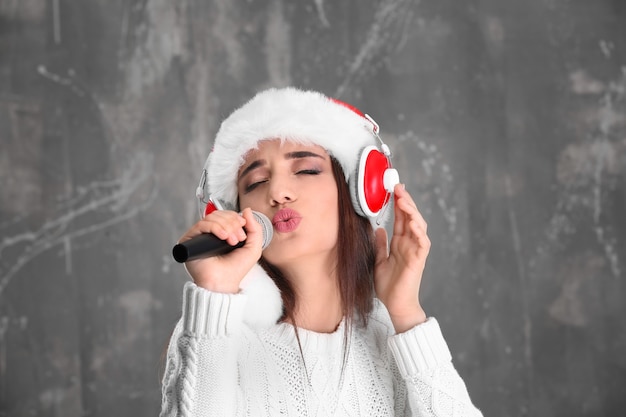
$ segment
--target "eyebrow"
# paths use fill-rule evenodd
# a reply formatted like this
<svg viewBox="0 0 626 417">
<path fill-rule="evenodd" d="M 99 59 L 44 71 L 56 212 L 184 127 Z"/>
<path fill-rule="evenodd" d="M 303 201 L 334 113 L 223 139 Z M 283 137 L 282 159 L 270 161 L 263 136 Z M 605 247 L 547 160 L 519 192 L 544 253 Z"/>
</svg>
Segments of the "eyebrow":
<svg viewBox="0 0 626 417">
<path fill-rule="evenodd" d="M 297 151 L 293 152 L 285 153 L 285 159 L 299 159 L 303 158 L 312 157 L 319 158 L 325 160 L 324 156 L 313 152 L 307 151 Z M 244 169 L 238 177 L 238 180 L 244 177 L 248 173 L 253 170 L 263 165 L 265 160 L 260 159 L 254 161 Z"/>
<path fill-rule="evenodd" d="M 285 154 L 285 159 L 296 159 L 310 157 L 315 157 L 323 159 L 326 159 L 321 155 L 313 152 L 307 151 L 294 151 L 296 152 L 292 152 Z"/>
</svg>

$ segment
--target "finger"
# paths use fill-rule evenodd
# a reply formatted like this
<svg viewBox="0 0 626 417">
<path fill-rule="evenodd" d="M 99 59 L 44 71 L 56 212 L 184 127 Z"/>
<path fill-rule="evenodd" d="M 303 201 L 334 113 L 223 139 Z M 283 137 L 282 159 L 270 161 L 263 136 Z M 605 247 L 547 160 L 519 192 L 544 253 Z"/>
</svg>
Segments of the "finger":
<svg viewBox="0 0 626 417">
<path fill-rule="evenodd" d="M 426 227 L 426 223 L 414 200 L 411 195 L 406 189 L 403 184 L 398 184 L 394 189 L 394 193 L 397 197 L 397 199 L 402 208 L 406 210 L 406 213 L 412 217 L 420 222 L 425 229 Z"/>
<path fill-rule="evenodd" d="M 406 188 L 405 184 L 399 183 L 401 184 L 397 184 L 394 188 L 394 194 L 400 197 L 407 198 L 412 201 L 413 201 L 411 197 L 409 192 L 406 189 Z"/>
<path fill-rule="evenodd" d="M 406 212 L 402 210 L 401 205 L 403 204 L 400 196 L 394 193 L 394 215 L 393 234 L 399 236 L 403 235 L 405 231 Z"/>
<path fill-rule="evenodd" d="M 400 199 L 407 201 L 412 208 L 418 212 L 417 205 L 411 195 L 406 189 L 403 184 L 398 184 L 394 189 L 394 194 Z"/>
<path fill-rule="evenodd" d="M 250 208 L 247 208 L 242 211 L 242 217 L 245 221 L 245 229 L 247 233 L 247 241 L 251 241 L 253 242 L 259 239 L 262 239 L 262 226 L 259 224 Z"/>
<path fill-rule="evenodd" d="M 382 227 L 380 227 L 375 230 L 375 263 L 378 264 L 388 258 L 389 253 L 388 252 L 388 239 L 386 230 Z"/>
<path fill-rule="evenodd" d="M 187 231 L 178 241 L 181 242 L 203 233 L 210 233 L 232 245 L 235 245 L 246 238 L 243 228 L 245 221 L 238 213 L 231 211 L 219 211 L 210 214 L 198 222 Z"/>
<path fill-rule="evenodd" d="M 403 197 L 399 197 L 396 203 L 399 209 L 406 214 L 407 217 L 412 221 L 417 221 L 421 227 L 427 230 L 427 224 L 425 220 L 413 202 L 409 201 Z"/>
<path fill-rule="evenodd" d="M 412 233 L 413 238 L 416 242 L 415 248 L 417 255 L 419 259 L 425 259 L 430 251 L 431 242 L 426 231 L 415 221 L 411 221 L 409 225 Z"/>
<path fill-rule="evenodd" d="M 209 232 L 226 241 L 231 245 L 235 245 L 246 239 L 246 234 L 243 228 L 246 222 L 241 215 L 233 211 L 220 211 L 215 213 L 215 215 L 209 218 L 205 218 L 207 228 Z"/>
</svg>

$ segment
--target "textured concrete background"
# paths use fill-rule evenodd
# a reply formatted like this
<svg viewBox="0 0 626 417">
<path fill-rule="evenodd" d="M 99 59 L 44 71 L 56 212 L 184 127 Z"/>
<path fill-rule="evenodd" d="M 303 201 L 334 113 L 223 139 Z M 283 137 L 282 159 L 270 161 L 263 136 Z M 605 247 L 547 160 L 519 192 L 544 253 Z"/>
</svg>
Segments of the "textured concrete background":
<svg viewBox="0 0 626 417">
<path fill-rule="evenodd" d="M 395 153 L 394 163 L 426 216 L 433 244 L 422 292 L 427 312 L 439 318 L 457 364 L 476 404 L 489 416 L 624 416 L 626 405 L 626 5 L 623 0 L 437 0 L 268 1 L 252 0 L 0 0 L 0 416 L 154 416 L 158 413 L 160 356 L 178 316 L 185 273 L 169 256 L 174 241 L 197 217 L 194 194 L 199 172 L 221 119 L 260 88 L 289 85 L 317 89 L 355 104 L 378 120 L 384 138 Z"/>
</svg>

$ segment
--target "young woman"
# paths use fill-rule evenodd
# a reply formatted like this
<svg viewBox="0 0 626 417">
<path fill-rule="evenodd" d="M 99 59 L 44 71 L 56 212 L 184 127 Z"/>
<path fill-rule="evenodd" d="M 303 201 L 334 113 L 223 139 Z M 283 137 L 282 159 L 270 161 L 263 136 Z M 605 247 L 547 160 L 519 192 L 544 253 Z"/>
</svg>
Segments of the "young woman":
<svg viewBox="0 0 626 417">
<path fill-rule="evenodd" d="M 430 245 L 426 223 L 388 162 L 388 149 L 380 139 L 376 122 L 353 107 L 315 92 L 286 88 L 263 91 L 223 121 L 196 192 L 207 214 L 181 237 L 181 243 L 203 233 L 211 233 L 233 245 L 246 241 L 243 246 L 227 254 L 185 262 L 191 281 L 184 288 L 182 316 L 170 341 L 164 378 L 161 416 L 480 416 L 451 361 L 451 355 L 435 318 L 428 318 L 420 304 L 419 289 Z M 262 229 L 251 210 L 268 216 L 275 231 L 270 244 L 262 250 Z M 377 225 L 393 214 L 393 235 L 388 245 L 386 230 Z M 393 199 L 393 208 L 384 208 Z"/>
</svg>

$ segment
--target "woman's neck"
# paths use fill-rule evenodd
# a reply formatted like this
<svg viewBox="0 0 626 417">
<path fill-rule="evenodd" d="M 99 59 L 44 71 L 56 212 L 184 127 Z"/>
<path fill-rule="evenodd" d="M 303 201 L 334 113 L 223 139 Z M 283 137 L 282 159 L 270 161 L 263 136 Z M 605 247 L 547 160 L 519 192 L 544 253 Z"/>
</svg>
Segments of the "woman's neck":
<svg viewBox="0 0 626 417">
<path fill-rule="evenodd" d="M 304 263 L 300 262 L 295 266 L 291 266 L 283 269 L 295 291 L 296 297 L 296 308 L 294 312 L 294 317 L 298 327 L 320 333 L 331 333 L 335 331 L 343 318 L 341 297 L 335 270 L 321 263 Z"/>
</svg>

